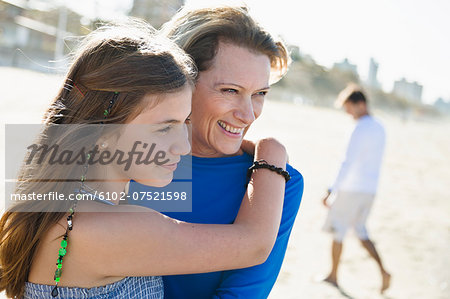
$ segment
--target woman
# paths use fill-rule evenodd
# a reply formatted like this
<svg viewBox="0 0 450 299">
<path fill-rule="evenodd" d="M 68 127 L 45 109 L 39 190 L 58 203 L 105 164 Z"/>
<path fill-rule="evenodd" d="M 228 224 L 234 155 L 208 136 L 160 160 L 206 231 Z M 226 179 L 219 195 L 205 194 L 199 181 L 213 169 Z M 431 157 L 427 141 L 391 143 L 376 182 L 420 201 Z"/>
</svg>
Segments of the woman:
<svg viewBox="0 0 450 299">
<path fill-rule="evenodd" d="M 245 7 L 218 7 L 194 9 L 183 9 L 163 26 L 162 32 L 174 41 L 193 58 L 199 72 L 192 100 L 192 140 L 193 190 L 194 196 L 192 213 L 165 213 L 179 220 L 203 223 L 233 223 L 246 191 L 246 180 L 245 171 L 253 163 L 254 157 L 242 151 L 241 146 L 245 133 L 262 112 L 265 96 L 273 82 L 283 76 L 287 69 L 289 58 L 286 48 L 282 42 L 277 40 L 254 20 Z M 300 173 L 288 165 L 287 169 L 292 179 L 284 186 L 279 186 L 281 192 L 285 192 L 281 223 L 270 229 L 278 233 L 276 242 L 270 256 L 264 264 L 251 268 L 194 275 L 164 276 L 165 298 L 267 298 L 280 270 L 290 234 L 299 206 L 303 190 L 303 179 Z"/>
<path fill-rule="evenodd" d="M 158 149 L 167 154 L 163 164 L 143 167 L 136 162 L 125 171 L 122 164 L 109 164 L 102 168 L 97 164 L 92 163 L 94 151 L 89 151 L 84 160 L 86 164 L 60 167 L 49 164 L 32 163 L 22 169 L 16 192 L 24 194 L 57 191 L 69 196 L 76 191 L 77 195 L 92 195 L 98 201 L 66 201 L 53 205 L 43 201 L 18 204 L 9 209 L 0 220 L 0 291 L 6 290 L 7 296 L 30 298 L 66 297 L 89 298 L 163 298 L 162 275 L 205 272 L 246 267 L 262 263 L 268 256 L 276 235 L 274 228 L 280 220 L 284 178 L 274 171 L 254 171 L 236 220 L 233 225 L 215 225 L 193 224 L 175 220 L 149 209 L 142 207 L 119 205 L 117 198 L 109 204 L 96 195 L 102 192 L 125 192 L 127 182 L 133 179 L 156 186 L 168 185 L 179 158 L 190 151 L 187 135 L 194 75 L 192 62 L 181 50 L 167 40 L 158 37 L 144 24 L 135 22 L 131 24 L 99 29 L 86 39 L 68 73 L 63 87 L 47 112 L 45 122 L 47 126 L 39 141 L 49 141 L 56 136 L 51 129 L 57 125 L 71 125 L 68 130 L 57 136 L 59 142 L 82 149 L 78 144 L 80 140 L 96 149 L 121 150 L 130 141 L 130 134 L 142 141 L 147 141 L 150 133 Z M 272 140 L 263 140 L 255 146 L 255 156 L 279 167 L 285 167 L 286 155 L 284 147 Z M 85 124 L 102 124 L 102 129 L 85 137 L 83 129 Z M 151 125 L 142 135 L 129 130 L 130 126 L 140 126 Z M 127 124 L 117 130 L 109 130 L 109 125 Z M 75 182 L 69 178 L 78 177 Z"/>
</svg>

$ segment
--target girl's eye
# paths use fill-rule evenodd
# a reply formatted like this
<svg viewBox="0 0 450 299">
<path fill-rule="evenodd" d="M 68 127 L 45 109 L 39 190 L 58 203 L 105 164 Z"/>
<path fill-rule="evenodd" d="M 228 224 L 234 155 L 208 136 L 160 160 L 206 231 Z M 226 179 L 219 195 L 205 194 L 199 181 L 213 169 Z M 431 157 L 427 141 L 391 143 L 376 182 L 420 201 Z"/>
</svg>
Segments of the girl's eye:
<svg viewBox="0 0 450 299">
<path fill-rule="evenodd" d="M 189 116 L 187 119 L 186 117 L 185 124 L 190 124 L 191 123 L 191 119 Z"/>
<path fill-rule="evenodd" d="M 157 131 L 163 133 L 168 132 L 171 128 L 171 126 L 166 126 L 168 127 L 163 128 Z"/>
</svg>

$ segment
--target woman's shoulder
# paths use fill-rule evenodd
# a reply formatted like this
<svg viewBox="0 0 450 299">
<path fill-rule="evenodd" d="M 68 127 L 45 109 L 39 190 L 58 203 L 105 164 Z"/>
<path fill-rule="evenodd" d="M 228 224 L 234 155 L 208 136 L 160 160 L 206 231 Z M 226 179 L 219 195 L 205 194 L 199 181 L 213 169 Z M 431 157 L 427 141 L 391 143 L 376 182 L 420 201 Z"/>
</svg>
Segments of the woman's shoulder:
<svg viewBox="0 0 450 299">
<path fill-rule="evenodd" d="M 286 168 L 286 169 L 289 173 L 291 178 L 286 184 L 285 195 L 285 205 L 288 204 L 294 204 L 298 207 L 300 204 L 302 197 L 304 188 L 304 184 L 303 175 L 296 169 L 291 165 L 287 163 Z"/>
<path fill-rule="evenodd" d="M 303 185 L 303 176 L 300 171 L 295 168 L 295 167 L 288 163 L 287 165 L 286 163 L 286 169 L 289 173 L 291 177 L 291 180 L 289 180 L 288 184 L 299 183 L 301 182 Z"/>
</svg>

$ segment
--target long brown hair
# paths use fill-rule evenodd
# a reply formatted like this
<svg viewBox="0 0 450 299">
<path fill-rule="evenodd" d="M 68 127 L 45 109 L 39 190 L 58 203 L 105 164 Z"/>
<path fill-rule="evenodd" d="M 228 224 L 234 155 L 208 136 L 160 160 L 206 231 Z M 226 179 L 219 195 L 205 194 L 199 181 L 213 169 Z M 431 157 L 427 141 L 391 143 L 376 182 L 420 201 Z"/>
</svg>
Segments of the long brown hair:
<svg viewBox="0 0 450 299">
<path fill-rule="evenodd" d="M 290 58 L 286 47 L 283 41 L 277 38 L 256 22 L 254 18 L 250 15 L 247 7 L 243 6 L 218 6 L 195 9 L 191 9 L 186 7 L 181 10 L 168 22 L 163 25 L 161 31 L 164 35 L 172 39 L 187 53 L 194 59 L 199 72 L 207 70 L 210 66 L 217 52 L 219 41 L 229 42 L 236 45 L 248 48 L 251 51 L 269 56 L 272 72 L 271 84 L 275 82 L 285 75 L 290 63 Z"/>
<path fill-rule="evenodd" d="M 63 86 L 45 114 L 44 123 L 49 126 L 63 124 L 125 123 L 135 117 L 143 108 L 143 96 L 150 94 L 157 95 L 176 92 L 188 84 L 192 86 L 196 73 L 193 61 L 171 41 L 156 34 L 154 29 L 144 22 L 133 20 L 123 23 L 101 27 L 87 36 L 74 56 L 74 61 L 66 76 Z M 36 249 L 42 239 L 51 227 L 57 223 L 66 213 L 55 211 L 44 202 L 26 202 L 12 206 L 6 211 L 0 221 L 0 291 L 5 290 L 8 297 L 22 296 Z M 58 190 L 64 192 L 73 185 L 57 181 L 62 171 L 76 171 L 60 167 L 58 171 L 46 169 L 36 163 L 21 168 L 15 192 L 25 194 L 32 192 L 41 193 Z M 103 113 L 109 102 L 116 92 L 120 93 L 106 120 Z M 43 172 L 49 180 L 37 183 L 33 179 L 34 175 Z M 61 204 L 66 212 L 71 203 L 65 200 Z M 43 132 L 40 141 L 46 138 L 48 132 Z M 42 212 L 32 212 L 37 209 Z"/>
</svg>

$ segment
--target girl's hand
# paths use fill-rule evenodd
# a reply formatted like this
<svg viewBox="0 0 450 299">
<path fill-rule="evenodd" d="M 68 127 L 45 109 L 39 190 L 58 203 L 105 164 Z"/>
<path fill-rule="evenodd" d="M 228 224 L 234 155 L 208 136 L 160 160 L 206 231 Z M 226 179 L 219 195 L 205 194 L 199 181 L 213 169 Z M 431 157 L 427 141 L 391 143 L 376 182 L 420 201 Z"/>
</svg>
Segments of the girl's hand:
<svg viewBox="0 0 450 299">
<path fill-rule="evenodd" d="M 274 138 L 265 138 L 256 142 L 255 147 L 255 160 L 264 159 L 270 164 L 276 165 L 285 168 L 286 164 L 288 160 L 288 156 L 285 147 L 279 142 Z"/>
</svg>

